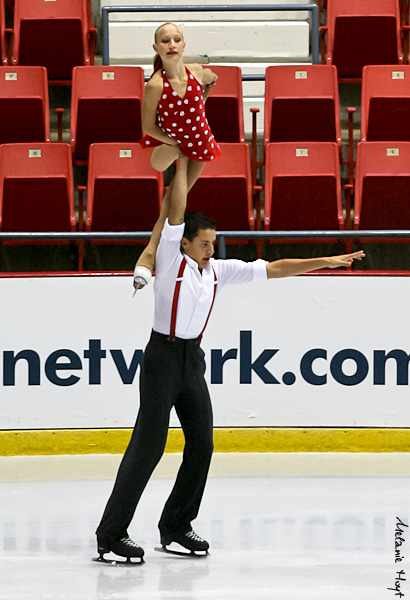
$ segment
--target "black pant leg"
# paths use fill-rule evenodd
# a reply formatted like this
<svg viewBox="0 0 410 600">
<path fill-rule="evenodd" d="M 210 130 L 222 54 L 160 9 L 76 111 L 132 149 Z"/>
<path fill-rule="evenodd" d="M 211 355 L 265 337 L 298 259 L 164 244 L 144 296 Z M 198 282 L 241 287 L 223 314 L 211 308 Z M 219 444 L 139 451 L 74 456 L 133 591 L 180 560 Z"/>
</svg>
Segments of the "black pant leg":
<svg viewBox="0 0 410 600">
<path fill-rule="evenodd" d="M 183 461 L 179 470 L 175 484 L 164 508 L 159 524 L 160 531 L 164 534 L 177 533 L 188 529 L 192 520 L 197 516 L 203 495 L 213 451 L 213 422 L 212 407 L 208 389 L 203 374 L 203 361 L 204 353 L 198 345 L 186 347 L 185 372 L 183 389 L 178 397 L 175 408 L 183 429 L 185 438 L 185 446 L 183 456 Z"/>
<path fill-rule="evenodd" d="M 146 349 L 140 380 L 140 407 L 132 438 L 121 463 L 113 490 L 97 531 L 98 535 L 109 541 L 114 541 L 124 536 L 133 517 L 138 503 L 145 487 L 164 451 L 167 437 L 170 412 L 181 386 L 183 370 L 183 354 L 180 349 L 166 342 L 151 339 Z"/>
</svg>

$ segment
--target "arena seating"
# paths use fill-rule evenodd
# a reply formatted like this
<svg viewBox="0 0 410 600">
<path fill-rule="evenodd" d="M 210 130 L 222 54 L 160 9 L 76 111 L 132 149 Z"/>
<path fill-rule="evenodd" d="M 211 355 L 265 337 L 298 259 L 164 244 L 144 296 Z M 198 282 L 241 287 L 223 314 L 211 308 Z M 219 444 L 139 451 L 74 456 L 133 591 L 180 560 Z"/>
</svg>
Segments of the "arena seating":
<svg viewBox="0 0 410 600">
<path fill-rule="evenodd" d="M 16 67 L 0 67 L 0 144 L 24 142 L 50 142 L 50 119 L 49 96 L 47 77 L 47 72 L 44 67 L 18 66 Z"/>
<path fill-rule="evenodd" d="M 66 144 L 39 143 L 33 144 L 22 143 L 0 145 L 0 231 L 8 232 L 76 232 L 76 225 L 72 164 L 70 146 Z M 30 264 L 30 270 L 72 270 L 77 268 L 75 244 L 57 240 L 48 241 L 34 240 L 3 240 L 1 246 L 1 270 L 19 270 L 18 264 Z M 47 248 L 50 244 L 54 246 L 51 252 Z"/>
<path fill-rule="evenodd" d="M 250 159 L 249 145 L 243 143 L 220 143 L 222 155 L 218 161 L 208 163 L 195 185 L 188 195 L 188 202 L 189 210 L 204 212 L 216 221 L 218 230 L 255 230 L 255 224 L 253 210 Z"/>
<path fill-rule="evenodd" d="M 87 190 L 86 231 L 150 231 L 159 215 L 164 190 L 163 181 L 163 175 L 151 167 L 150 162 L 151 150 L 142 148 L 138 143 L 124 145 L 114 143 L 110 144 L 91 144 L 90 149 Z"/>
<path fill-rule="evenodd" d="M 87 0 L 61 0 L 55 1 L 33 0 L 15 0 L 14 9 L 14 36 L 12 65 L 23 65 L 46 66 L 49 79 L 55 83 L 66 83 L 70 81 L 73 67 L 79 65 L 90 65 L 90 59 L 89 38 L 93 39 L 93 30 L 87 5 Z"/>
<path fill-rule="evenodd" d="M 363 69 L 361 115 L 361 141 L 410 141 L 410 66 L 406 65 L 399 67 L 385 65 L 381 66 L 368 66 Z"/>
<path fill-rule="evenodd" d="M 71 132 L 70 137 L 74 158 L 77 164 L 87 164 L 89 149 L 89 145 L 93 143 L 107 143 L 112 142 L 131 143 L 136 142 L 142 137 L 141 114 L 141 108 L 144 91 L 144 80 L 143 71 L 140 67 L 128 66 L 92 66 L 88 67 L 74 67 L 72 78 L 71 113 Z"/>
<path fill-rule="evenodd" d="M 337 67 L 339 79 L 361 79 L 363 66 L 375 64 L 403 64 L 403 53 L 401 47 L 400 16 L 399 0 L 327 0 L 327 49 L 326 64 L 331 64 Z"/>
<path fill-rule="evenodd" d="M 410 205 L 409 200 L 410 178 L 410 142 L 360 142 L 357 147 L 357 157 L 354 211 L 354 229 L 393 229 L 410 229 Z"/>
<path fill-rule="evenodd" d="M 271 143 L 266 146 L 265 171 L 265 195 L 264 230 L 342 230 L 344 226 L 342 207 L 338 144 L 329 142 L 285 142 L 283 143 Z"/>
<path fill-rule="evenodd" d="M 338 82 L 362 82 L 361 113 L 357 112 L 356 120 L 361 119 L 361 143 L 357 148 L 356 186 L 350 184 L 345 206 L 349 215 L 350 195 L 355 197 L 355 228 L 389 227 L 403 229 L 405 205 L 407 174 L 400 157 L 407 154 L 405 142 L 410 142 L 410 79 L 407 36 L 403 15 L 409 8 L 395 0 L 329 0 L 321 3 L 322 15 L 327 17 L 327 52 L 323 66 L 306 63 L 307 13 L 288 13 L 262 14 L 261 19 L 266 25 L 252 41 L 256 25 L 244 12 L 228 13 L 210 28 L 205 13 L 190 14 L 186 21 L 187 61 L 198 60 L 218 73 L 218 84 L 211 88 L 207 104 L 207 118 L 224 154 L 218 162 L 208 164 L 188 197 L 189 209 L 207 212 L 216 220 L 219 230 L 251 230 L 262 226 L 267 230 L 343 229 L 350 226 L 350 216 L 343 217 L 341 183 L 353 183 L 353 137 L 349 137 L 349 160 L 343 160 Z M 89 38 L 93 36 L 89 0 L 15 0 L 13 67 L 0 66 L 0 116 L 0 143 L 30 142 L 31 150 L 50 140 L 50 117 L 47 83 L 72 83 L 70 122 L 71 154 L 74 166 L 88 166 L 86 231 L 151 230 L 157 217 L 163 192 L 164 179 L 149 166 L 149 152 L 136 144 L 142 135 L 141 108 L 144 92 L 144 71 L 151 74 L 152 36 L 159 15 L 149 14 L 143 23 L 140 15 L 114 15 L 110 21 L 112 62 L 129 61 L 141 66 L 91 66 Z M 253 106 L 265 107 L 252 143 L 253 173 L 249 159 L 250 119 L 248 108 Z M 272 30 L 288 32 L 290 55 L 282 55 L 277 38 L 272 47 L 265 47 Z M 3 2 L 0 0 L 0 48 L 3 64 L 7 59 Z M 265 82 L 242 82 L 242 73 L 266 73 Z M 21 231 L 26 225 L 26 211 L 12 213 Z M 238 32 L 245 34 L 243 47 L 232 43 L 224 53 L 225 39 L 237 42 Z M 124 201 L 135 196 L 155 198 L 146 205 Z M 256 132 L 263 144 L 257 159 Z M 258 194 L 265 192 L 265 204 L 261 211 Z M 390 209 L 386 202 L 390 185 L 393 199 Z M 399 169 L 388 176 L 386 169 L 393 164 Z M 119 157 L 119 150 L 130 150 L 132 155 Z M 80 206 L 78 223 L 82 228 L 83 214 Z M 386 158 L 387 148 L 397 149 L 398 155 L 393 152 Z M 366 144 L 388 142 L 380 148 Z M 20 186 L 24 183 L 8 182 L 6 186 Z M 58 231 L 62 222 L 57 222 L 51 229 Z M 293 64 L 271 64 L 277 61 L 285 61 Z M 335 147 L 340 161 L 335 165 Z M 135 45 L 135 31 L 141 32 Z M 161 13 L 165 20 L 174 16 Z M 44 50 L 48 59 L 39 58 Z M 32 61 L 44 66 L 31 66 Z"/>
<path fill-rule="evenodd" d="M 231 66 L 209 65 L 212 70 L 218 77 L 217 85 L 213 86 L 206 103 L 206 114 L 213 133 L 218 142 L 225 143 L 245 142 L 242 85 L 242 76 L 241 69 L 236 66 Z"/>
<path fill-rule="evenodd" d="M 35 145 L 29 143 L 7 144 L 0 146 L 0 218 L 2 231 L 76 231 L 76 223 L 74 207 L 74 193 L 72 165 L 70 148 L 69 144 L 39 143 Z"/>
<path fill-rule="evenodd" d="M 264 144 L 275 142 L 289 142 L 322 141 L 337 143 L 341 154 L 342 144 L 340 122 L 339 93 L 337 83 L 337 71 L 334 66 L 316 65 L 277 65 L 266 68 L 265 91 L 264 134 Z"/>
</svg>

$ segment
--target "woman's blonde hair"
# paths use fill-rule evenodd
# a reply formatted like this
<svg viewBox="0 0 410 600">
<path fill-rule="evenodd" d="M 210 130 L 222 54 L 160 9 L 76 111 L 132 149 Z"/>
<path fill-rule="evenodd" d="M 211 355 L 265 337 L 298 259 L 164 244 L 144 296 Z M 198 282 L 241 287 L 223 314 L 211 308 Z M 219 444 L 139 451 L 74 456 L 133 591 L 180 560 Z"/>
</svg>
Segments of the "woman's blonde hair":
<svg viewBox="0 0 410 600">
<path fill-rule="evenodd" d="M 157 45 L 158 42 L 159 32 L 163 27 L 168 25 L 172 25 L 177 28 L 180 32 L 183 40 L 183 35 L 181 30 L 175 23 L 167 22 L 159 26 L 156 30 L 154 34 L 154 40 Z M 159 55 L 160 54 L 156 53 L 153 60 L 154 73 L 159 70 L 162 69 L 162 60 Z"/>
</svg>

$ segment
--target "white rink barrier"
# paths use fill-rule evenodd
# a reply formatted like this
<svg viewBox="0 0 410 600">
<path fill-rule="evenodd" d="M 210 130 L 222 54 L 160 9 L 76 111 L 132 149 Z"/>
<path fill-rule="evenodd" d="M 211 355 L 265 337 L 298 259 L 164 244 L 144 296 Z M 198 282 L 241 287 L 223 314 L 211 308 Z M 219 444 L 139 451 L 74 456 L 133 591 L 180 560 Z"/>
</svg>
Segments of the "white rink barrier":
<svg viewBox="0 0 410 600">
<path fill-rule="evenodd" d="M 409 386 L 410 326 L 408 317 L 409 277 L 372 277 L 305 276 L 224 288 L 219 294 L 202 344 L 206 359 L 206 376 L 213 401 L 216 427 L 410 427 Z M 143 351 L 150 334 L 153 316 L 153 285 L 133 296 L 132 276 L 66 277 L 0 278 L 2 300 L 0 358 L 0 429 L 112 428 L 133 426 L 138 407 L 138 380 Z M 170 425 L 179 426 L 174 416 Z"/>
</svg>

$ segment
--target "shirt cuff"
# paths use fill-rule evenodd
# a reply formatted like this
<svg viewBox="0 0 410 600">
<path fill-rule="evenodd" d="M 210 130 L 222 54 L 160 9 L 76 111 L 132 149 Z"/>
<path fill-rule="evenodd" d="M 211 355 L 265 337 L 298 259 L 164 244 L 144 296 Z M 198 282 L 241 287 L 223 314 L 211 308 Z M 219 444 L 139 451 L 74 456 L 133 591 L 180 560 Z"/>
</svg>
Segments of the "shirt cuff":
<svg viewBox="0 0 410 600">
<path fill-rule="evenodd" d="M 258 259 L 252 263 L 253 267 L 253 281 L 266 281 L 268 278 L 267 272 L 267 268 L 268 261 L 266 261 L 262 259 Z"/>
<path fill-rule="evenodd" d="M 170 225 L 167 218 L 164 225 L 162 232 L 162 236 L 166 241 L 176 242 L 182 240 L 183 235 L 185 227 L 185 223 L 177 225 Z"/>
</svg>

